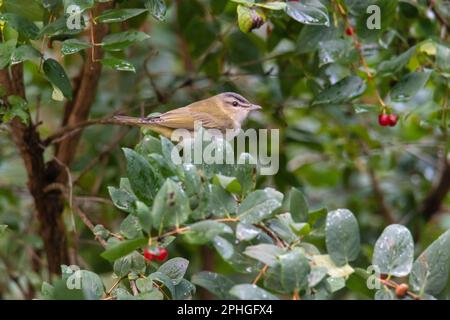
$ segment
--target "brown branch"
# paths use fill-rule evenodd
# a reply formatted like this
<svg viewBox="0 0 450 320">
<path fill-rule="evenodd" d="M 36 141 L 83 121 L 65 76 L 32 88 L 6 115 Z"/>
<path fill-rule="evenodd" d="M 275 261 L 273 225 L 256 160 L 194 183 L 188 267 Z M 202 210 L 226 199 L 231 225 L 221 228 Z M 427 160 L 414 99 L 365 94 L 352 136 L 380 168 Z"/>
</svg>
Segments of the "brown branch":
<svg viewBox="0 0 450 320">
<path fill-rule="evenodd" d="M 49 144 L 59 143 L 66 139 L 70 138 L 76 134 L 78 134 L 83 129 L 90 126 L 97 125 L 103 125 L 116 124 L 121 125 L 121 123 L 111 118 L 103 118 L 101 119 L 94 119 L 82 121 L 81 122 L 63 127 L 58 131 L 48 137 L 43 141 L 43 145 L 46 146 L 51 145 Z"/>
<path fill-rule="evenodd" d="M 82 221 L 91 231 L 94 235 L 95 235 L 95 226 L 90 220 L 84 212 L 77 206 L 73 207 Z M 95 238 L 97 239 L 102 246 L 106 248 L 107 244 L 107 242 L 103 239 L 99 237 L 95 236 Z"/>
<path fill-rule="evenodd" d="M 375 200 L 378 205 L 380 211 L 385 220 L 388 224 L 392 224 L 396 222 L 396 220 L 392 214 L 391 211 L 386 203 L 383 192 L 380 185 L 377 177 L 375 172 L 372 167 L 368 164 L 366 167 L 367 172 L 369 176 Z M 370 155 L 369 154 L 369 149 L 367 145 L 366 145 L 364 141 L 360 140 L 360 144 L 362 149 L 362 153 L 366 156 Z"/>
<path fill-rule="evenodd" d="M 425 219 L 429 220 L 439 211 L 446 196 L 450 190 L 450 164 L 448 160 L 444 154 L 443 156 L 444 158 L 440 174 L 433 187 L 424 200 L 420 212 Z"/>
<path fill-rule="evenodd" d="M 88 50 L 88 57 L 93 57 L 93 59 L 86 59 L 83 67 L 77 82 L 73 100 L 68 102 L 65 107 L 65 112 L 63 126 L 75 126 L 87 119 L 92 105 L 94 103 L 101 73 L 102 67 L 100 61 L 105 53 L 99 48 L 94 46 Z M 57 147 L 56 156 L 59 160 L 69 166 L 75 157 L 77 147 L 82 133 L 78 132 L 67 139 L 62 140 Z M 99 44 L 108 32 L 108 27 L 104 24 L 92 23 L 91 28 L 93 41 Z M 101 12 L 114 6 L 114 1 L 106 3 L 101 3 L 95 6 L 92 12 L 94 16 L 98 16 Z M 66 178 L 61 174 L 59 178 L 63 183 Z"/>
<path fill-rule="evenodd" d="M 48 184 L 52 182 L 59 173 L 58 166 L 53 162 L 45 164 L 40 136 L 32 124 L 28 125 L 23 124 L 20 119 L 14 118 L 10 124 L 12 137 L 19 150 L 22 159 L 24 163 L 28 178 L 28 187 L 29 191 L 33 197 L 39 223 L 39 233 L 43 241 L 48 263 L 48 268 L 50 273 L 59 273 L 61 264 L 70 262 L 67 247 L 67 239 L 64 224 L 61 218 L 61 214 L 64 206 L 60 191 L 56 190 L 46 193 L 44 190 Z M 6 95 L 17 95 L 26 100 L 24 81 L 23 78 L 23 64 L 17 64 L 11 68 L 11 74 L 7 68 L 0 71 L 0 84 L 6 91 Z"/>
<path fill-rule="evenodd" d="M 435 0 L 430 0 L 428 1 L 429 7 L 432 11 L 441 25 L 447 29 L 447 33 L 448 31 L 450 34 L 450 22 L 447 21 L 440 13 L 435 7 Z"/>
<path fill-rule="evenodd" d="M 445 146 L 441 148 L 441 156 L 440 173 L 431 190 L 423 201 L 423 204 L 419 212 L 424 216 L 426 220 L 430 220 L 440 209 L 450 189 L 450 163 L 447 154 L 447 149 Z M 448 137 L 447 114 L 450 90 L 447 85 L 443 100 L 441 113 L 442 115 L 442 122 L 443 140 L 447 145 Z"/>
</svg>

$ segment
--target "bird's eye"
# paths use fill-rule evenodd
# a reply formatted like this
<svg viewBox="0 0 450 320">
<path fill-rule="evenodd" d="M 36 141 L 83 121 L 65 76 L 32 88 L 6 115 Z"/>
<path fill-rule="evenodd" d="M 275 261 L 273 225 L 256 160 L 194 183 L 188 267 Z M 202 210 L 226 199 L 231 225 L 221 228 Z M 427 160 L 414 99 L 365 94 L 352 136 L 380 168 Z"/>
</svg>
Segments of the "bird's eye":
<svg viewBox="0 0 450 320">
<path fill-rule="evenodd" d="M 235 107 L 239 106 L 238 105 L 238 102 L 237 101 L 233 101 L 232 105 Z"/>
</svg>

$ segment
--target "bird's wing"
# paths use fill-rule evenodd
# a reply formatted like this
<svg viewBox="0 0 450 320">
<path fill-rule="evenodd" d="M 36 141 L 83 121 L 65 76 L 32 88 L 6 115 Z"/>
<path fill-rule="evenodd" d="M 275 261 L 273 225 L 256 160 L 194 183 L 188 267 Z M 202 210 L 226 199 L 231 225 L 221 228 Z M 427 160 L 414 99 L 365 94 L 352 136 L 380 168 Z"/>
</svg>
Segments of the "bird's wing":
<svg viewBox="0 0 450 320">
<path fill-rule="evenodd" d="M 220 114 L 214 110 L 208 110 L 208 112 L 199 112 L 197 108 L 188 106 L 186 107 L 180 108 L 169 111 L 157 117 L 154 122 L 159 125 L 164 126 L 175 129 L 180 128 L 194 130 L 194 126 L 196 121 L 201 122 L 202 126 L 206 128 L 216 128 L 221 129 L 233 126 L 231 119 L 223 119 L 219 118 Z"/>
</svg>

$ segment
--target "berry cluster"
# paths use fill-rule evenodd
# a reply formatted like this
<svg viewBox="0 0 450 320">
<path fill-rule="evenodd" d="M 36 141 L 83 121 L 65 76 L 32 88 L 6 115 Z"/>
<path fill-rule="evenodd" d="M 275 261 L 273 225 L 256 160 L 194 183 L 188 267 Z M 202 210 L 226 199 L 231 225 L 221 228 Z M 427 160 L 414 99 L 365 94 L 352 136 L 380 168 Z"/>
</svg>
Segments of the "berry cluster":
<svg viewBox="0 0 450 320">
<path fill-rule="evenodd" d="M 398 115 L 394 114 L 389 114 L 383 113 L 378 116 L 378 122 L 380 126 L 395 126 L 397 123 L 399 118 Z"/>
<path fill-rule="evenodd" d="M 163 261 L 167 258 L 168 254 L 168 252 L 166 248 L 161 248 L 158 247 L 154 248 L 145 248 L 144 251 L 144 256 L 147 261 L 152 261 L 154 260 L 159 261 Z"/>
</svg>

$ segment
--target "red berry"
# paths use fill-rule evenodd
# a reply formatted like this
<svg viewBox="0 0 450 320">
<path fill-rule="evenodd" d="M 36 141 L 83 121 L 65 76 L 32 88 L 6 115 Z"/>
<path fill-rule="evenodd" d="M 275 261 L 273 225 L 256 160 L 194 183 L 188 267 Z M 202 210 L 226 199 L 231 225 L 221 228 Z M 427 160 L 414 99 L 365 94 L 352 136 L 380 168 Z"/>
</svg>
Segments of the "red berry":
<svg viewBox="0 0 450 320">
<path fill-rule="evenodd" d="M 383 113 L 378 116 L 378 122 L 380 126 L 389 126 L 391 124 L 390 115 Z"/>
<path fill-rule="evenodd" d="M 395 126 L 397 123 L 399 118 L 398 115 L 394 114 L 390 114 L 389 117 L 389 125 L 391 126 Z"/>
<path fill-rule="evenodd" d="M 147 248 L 145 248 L 144 251 L 144 256 L 146 260 L 151 261 L 155 259 L 155 255 Z"/>
<path fill-rule="evenodd" d="M 396 296 L 399 298 L 403 298 L 407 292 L 409 288 L 409 286 L 407 284 L 403 283 L 399 285 L 398 285 L 395 290 Z"/>
<path fill-rule="evenodd" d="M 349 28 L 346 28 L 345 32 L 348 36 L 352 36 L 354 32 L 352 27 L 347 27 Z"/>
<path fill-rule="evenodd" d="M 159 261 L 163 261 L 167 258 L 168 254 L 168 252 L 166 248 L 159 248 L 159 252 L 158 253 L 155 257 L 156 260 Z"/>
</svg>

